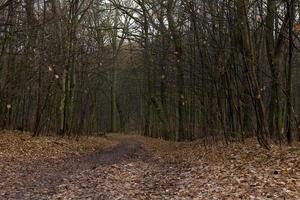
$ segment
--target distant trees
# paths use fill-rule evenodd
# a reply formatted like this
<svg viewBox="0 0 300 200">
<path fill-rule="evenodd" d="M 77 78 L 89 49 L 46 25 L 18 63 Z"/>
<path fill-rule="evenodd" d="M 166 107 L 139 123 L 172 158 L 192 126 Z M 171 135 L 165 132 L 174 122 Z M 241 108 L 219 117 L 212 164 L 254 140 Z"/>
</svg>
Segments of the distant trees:
<svg viewBox="0 0 300 200">
<path fill-rule="evenodd" d="M 284 1 L 224 0 L 186 0 L 112 0 L 108 1 L 94 0 L 46 1 L 22 0 L 20 1 L 6 1 L 0 5 L 0 40 L 1 44 L 0 61 L 0 117 L 1 127 L 34 131 L 36 136 L 43 132 L 57 132 L 61 134 L 85 133 L 105 131 L 142 131 L 147 136 L 181 141 L 199 138 L 223 138 L 227 143 L 233 140 L 242 140 L 255 134 L 260 144 L 269 149 L 270 140 L 280 143 L 285 141 L 292 142 L 298 129 L 299 98 L 297 77 L 299 73 L 296 67 L 298 63 L 299 30 L 299 2 L 295 0 Z"/>
<path fill-rule="evenodd" d="M 201 136 L 218 136 L 220 132 L 227 141 L 233 138 L 244 138 L 255 132 L 260 143 L 267 148 L 269 139 L 279 142 L 283 140 L 284 134 L 284 124 L 291 125 L 293 120 L 288 118 L 292 104 L 288 103 L 289 99 L 284 85 L 291 85 L 292 78 L 284 79 L 283 77 L 286 72 L 288 45 L 289 41 L 291 53 L 295 45 L 294 30 L 295 18 L 289 13 L 293 13 L 295 9 L 292 2 L 283 3 L 278 1 L 245 1 L 241 0 L 231 1 L 172 1 L 165 0 L 139 1 L 132 1 L 131 7 L 125 6 L 120 2 L 114 2 L 121 11 L 135 20 L 140 26 L 143 39 L 147 38 L 147 45 L 144 50 L 153 62 L 147 62 L 146 69 L 148 76 L 148 112 L 147 116 L 145 134 L 154 137 L 175 138 L 180 141 Z M 293 56 L 290 56 L 290 66 L 293 65 Z M 289 29 L 292 36 L 288 39 Z M 158 59 L 160 55 L 164 55 L 162 59 Z M 160 92 L 161 103 L 158 97 Z M 162 62 L 164 67 L 160 69 Z"/>
<path fill-rule="evenodd" d="M 111 74 L 113 63 L 121 63 L 116 58 L 116 54 L 119 54 L 123 42 L 126 38 L 124 34 L 128 32 L 126 28 L 126 20 L 114 25 L 113 14 L 118 11 L 106 2 L 89 0 L 81 1 L 76 0 L 68 1 L 41 1 L 28 0 L 24 1 L 8 1 L 1 4 L 0 37 L 1 44 L 0 71 L 1 88 L 0 97 L 0 116 L 1 128 L 8 128 L 33 131 L 35 136 L 43 132 L 54 132 L 65 134 L 88 132 L 109 131 L 110 121 L 106 116 L 110 116 L 108 104 L 112 100 L 108 87 L 111 88 Z M 132 69 L 136 66 L 129 66 L 130 59 L 124 63 L 123 71 Z M 130 49 L 124 49 L 124 55 L 131 57 Z M 117 20 L 124 19 L 118 15 Z M 113 45 L 115 51 L 111 53 Z"/>
</svg>

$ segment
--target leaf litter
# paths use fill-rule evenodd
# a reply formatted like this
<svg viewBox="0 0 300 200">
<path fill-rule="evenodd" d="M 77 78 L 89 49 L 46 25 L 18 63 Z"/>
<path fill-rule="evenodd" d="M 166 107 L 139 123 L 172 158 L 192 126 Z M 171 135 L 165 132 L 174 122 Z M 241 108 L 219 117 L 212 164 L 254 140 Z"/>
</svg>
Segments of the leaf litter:
<svg viewBox="0 0 300 200">
<path fill-rule="evenodd" d="M 300 149 L 298 144 L 291 147 L 283 147 L 273 146 L 271 151 L 264 150 L 253 140 L 247 140 L 245 144 L 233 143 L 228 146 L 222 145 L 215 145 L 205 148 L 200 142 L 182 143 L 169 142 L 157 139 L 151 139 L 138 136 L 110 135 L 106 138 L 92 137 L 83 138 L 78 141 L 67 139 L 60 139 L 48 137 L 32 138 L 25 134 L 9 133 L 2 133 L 0 143 L 0 198 L 18 199 L 293 199 L 300 199 Z"/>
</svg>

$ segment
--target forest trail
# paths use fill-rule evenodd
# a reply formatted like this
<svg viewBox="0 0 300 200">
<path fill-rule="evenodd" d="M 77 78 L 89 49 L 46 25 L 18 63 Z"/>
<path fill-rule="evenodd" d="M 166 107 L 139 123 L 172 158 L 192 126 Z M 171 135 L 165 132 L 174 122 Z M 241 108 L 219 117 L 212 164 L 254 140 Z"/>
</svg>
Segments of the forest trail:
<svg viewBox="0 0 300 200">
<path fill-rule="evenodd" d="M 131 141 L 127 139 L 121 139 L 118 144 L 108 149 L 96 151 L 86 155 L 78 155 L 74 154 L 60 160 L 48 158 L 31 162 L 21 161 L 17 163 L 16 162 L 12 168 L 7 168 L 7 173 L 0 173 L 0 188 L 1 190 L 0 197 L 6 199 L 54 199 L 59 198 L 61 192 L 63 192 L 65 199 L 67 196 L 64 192 L 70 189 L 69 186 L 80 184 L 80 187 L 92 189 L 96 186 L 91 184 L 89 180 L 85 178 L 86 174 L 91 173 L 97 169 L 102 167 L 107 168 L 120 164 L 125 165 L 138 156 L 140 160 L 148 157 L 141 144 L 135 141 Z M 99 197 L 101 192 L 95 188 L 93 192 L 83 192 L 84 196 L 78 195 L 72 197 L 76 198 Z M 99 178 L 101 175 L 101 170 L 94 174 L 94 178 Z M 84 183 L 79 183 L 81 177 L 85 179 Z M 14 177 L 8 175 L 13 173 Z M 6 187 L 8 190 L 4 191 Z"/>
<path fill-rule="evenodd" d="M 12 136 L 7 137 L 10 141 L 5 141 L 7 136 L 3 135 L 4 141 L 0 141 L 0 199 L 124 199 L 242 199 L 300 199 L 299 160 L 300 148 L 289 149 L 290 153 L 285 155 L 278 149 L 268 152 L 258 147 L 250 141 L 242 150 L 240 144 L 233 145 L 228 151 L 223 151 L 221 146 L 207 149 L 200 147 L 198 143 L 177 143 L 135 136 L 125 136 L 119 135 L 96 139 L 83 138 L 73 143 L 78 146 L 92 146 L 91 142 L 100 141 L 101 145 L 88 152 L 76 151 L 72 145 L 67 145 L 73 140 L 64 139 L 42 138 L 32 139 L 18 135 L 12 140 Z M 5 149 L 10 148 L 4 144 L 15 144 L 21 149 L 26 147 L 26 149 L 35 148 L 38 144 L 42 145 L 39 154 L 34 155 L 34 159 L 28 156 L 28 152 L 23 152 L 10 156 L 15 148 L 9 149 L 7 155 Z M 69 149 L 64 157 L 54 153 L 59 148 Z M 103 144 L 115 141 L 102 149 Z M 34 145 L 28 147 L 24 143 Z M 40 144 L 43 140 L 48 142 Z M 21 142 L 16 144 L 15 140 Z"/>
<path fill-rule="evenodd" d="M 1 199 L 97 199 L 125 199 L 129 198 L 144 199 L 163 198 L 163 194 L 170 196 L 171 187 L 174 189 L 174 182 L 167 179 L 164 176 L 172 167 L 156 162 L 149 152 L 146 151 L 141 142 L 122 138 L 119 140 L 118 144 L 108 149 L 96 151 L 86 155 L 72 155 L 62 159 L 47 159 L 30 162 L 23 161 L 13 164 L 15 165 L 7 168 L 7 173 L 0 173 L 0 195 Z M 7 174 L 13 175 L 13 177 Z"/>
</svg>

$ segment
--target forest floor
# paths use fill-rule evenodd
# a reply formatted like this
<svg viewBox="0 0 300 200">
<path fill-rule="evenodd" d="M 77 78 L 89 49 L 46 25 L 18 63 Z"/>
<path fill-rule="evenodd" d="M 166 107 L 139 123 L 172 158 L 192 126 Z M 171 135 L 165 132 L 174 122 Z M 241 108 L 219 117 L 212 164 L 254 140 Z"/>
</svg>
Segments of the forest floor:
<svg viewBox="0 0 300 200">
<path fill-rule="evenodd" d="M 151 139 L 138 136 L 110 135 L 106 137 L 83 137 L 78 140 L 49 137 L 32 138 L 28 135 L 15 132 L 2 132 L 0 136 L 0 199 L 150 199 L 288 199 L 295 200 L 300 199 L 300 145 L 295 145 L 291 147 L 281 147 L 273 146 L 271 151 L 264 150 L 253 140 L 247 140 L 245 144 L 236 143 L 226 146 L 219 144 L 210 145 L 205 147 L 198 141 L 190 143 L 182 143 L 168 142 L 157 139 Z"/>
</svg>

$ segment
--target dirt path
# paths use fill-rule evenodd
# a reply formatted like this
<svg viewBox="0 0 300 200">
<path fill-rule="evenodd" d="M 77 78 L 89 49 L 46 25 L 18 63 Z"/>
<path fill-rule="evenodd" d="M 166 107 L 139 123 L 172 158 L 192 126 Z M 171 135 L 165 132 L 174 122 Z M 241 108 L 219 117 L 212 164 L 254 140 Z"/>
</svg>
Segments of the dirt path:
<svg viewBox="0 0 300 200">
<path fill-rule="evenodd" d="M 61 198 L 68 199 L 99 199 L 136 198 L 140 199 L 143 194 L 146 197 L 143 191 L 144 182 L 152 183 L 149 187 L 156 191 L 159 184 L 148 179 L 157 171 L 163 172 L 162 165 L 156 163 L 144 149 L 140 143 L 130 140 L 122 139 L 119 144 L 109 149 L 82 156 L 74 155 L 61 159 L 52 159 L 40 160 L 33 162 L 26 162 L 14 163 L 13 166 L 7 166 L 6 173 L 0 174 L 0 199 L 57 199 Z M 151 172 L 148 171 L 151 167 Z"/>
<path fill-rule="evenodd" d="M 298 151 L 286 155 L 285 160 L 281 159 L 283 154 L 274 152 L 272 156 L 262 152 L 259 158 L 254 150 L 255 146 L 252 146 L 242 154 L 240 152 L 243 148 L 232 148 L 225 159 L 221 160 L 224 151 L 217 151 L 219 157 L 212 157 L 212 153 L 204 149 L 188 146 L 178 146 L 164 141 L 147 139 L 139 139 L 135 137 L 125 137 L 118 135 L 116 139 L 118 144 L 108 149 L 94 152 L 89 154 L 79 154 L 75 152 L 63 158 L 40 157 L 34 161 L 25 161 L 28 159 L 12 159 L 6 160 L 0 157 L 0 199 L 90 199 L 111 200 L 123 199 L 127 200 L 142 199 L 293 199 L 300 199 L 299 186 L 299 172 Z M 158 152 L 150 147 L 163 147 Z M 241 155 L 248 155 L 244 159 Z M 217 162 L 212 160 L 218 158 Z M 147 151 L 146 147 L 152 151 Z"/>
</svg>

